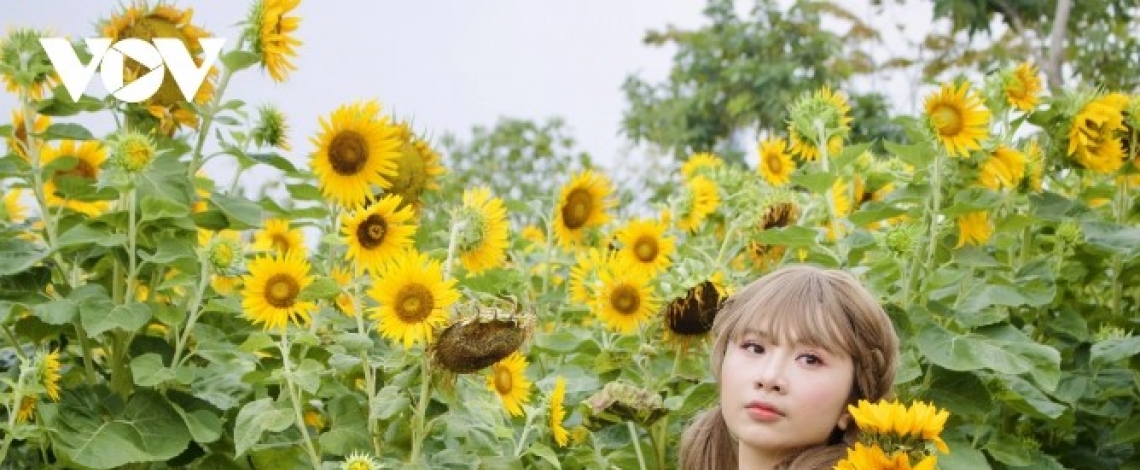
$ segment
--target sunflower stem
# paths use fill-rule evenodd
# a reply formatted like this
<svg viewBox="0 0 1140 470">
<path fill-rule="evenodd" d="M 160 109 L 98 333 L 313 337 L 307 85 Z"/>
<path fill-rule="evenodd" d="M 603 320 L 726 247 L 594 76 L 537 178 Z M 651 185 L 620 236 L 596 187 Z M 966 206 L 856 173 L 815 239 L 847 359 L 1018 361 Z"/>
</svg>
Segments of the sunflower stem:
<svg viewBox="0 0 1140 470">
<path fill-rule="evenodd" d="M 631 441 L 633 442 L 640 470 L 647 470 L 645 459 L 641 447 L 638 434 L 632 421 L 626 421 L 628 431 L 629 431 Z"/>
<path fill-rule="evenodd" d="M 202 119 L 194 149 L 192 153 L 192 159 L 188 168 L 187 177 L 193 179 L 202 161 L 202 152 L 206 138 L 208 137 L 210 128 L 213 123 L 215 115 L 219 110 L 219 106 L 225 90 L 234 72 L 231 68 L 223 66 L 218 85 Z M 245 41 L 244 36 L 239 42 L 235 49 L 240 50 L 244 47 Z"/>
<path fill-rule="evenodd" d="M 1122 318 L 1124 314 L 1123 301 L 1123 285 L 1120 279 L 1123 266 L 1122 255 L 1118 254 L 1113 256 L 1112 265 L 1112 283 L 1113 307 L 1114 317 L 1118 318 Z M 1127 176 L 1118 176 L 1116 179 L 1117 192 L 1114 210 L 1117 224 L 1121 226 L 1126 222 L 1129 207 L 1128 186 L 1129 181 Z M 1133 146 L 1138 144 L 1133 140 Z"/>
<path fill-rule="evenodd" d="M 21 362 L 21 368 L 15 385 L 13 388 L 13 400 L 9 408 L 7 428 L 2 444 L 0 444 L 0 462 L 5 462 L 7 453 L 14 436 L 13 432 L 20 410 L 24 396 L 24 388 L 27 376 L 34 372 L 32 368 L 28 367 L 26 360 Z"/>
<path fill-rule="evenodd" d="M 376 396 L 374 370 L 370 363 L 368 351 L 361 351 L 360 354 L 364 376 L 368 408 L 368 423 L 369 435 L 372 442 L 374 455 L 381 456 L 381 442 L 378 436 L 378 421 L 372 416 L 372 411 L 375 407 Z M 357 325 L 358 333 L 368 338 L 368 330 L 363 318 L 363 314 L 359 279 L 362 272 L 358 260 L 353 260 L 353 313 Z"/>
<path fill-rule="evenodd" d="M 31 99 L 26 90 L 21 93 L 21 102 L 23 106 L 25 137 L 24 142 L 18 142 L 17 145 L 23 145 L 31 166 L 32 178 L 32 187 L 44 224 L 48 248 L 56 262 L 56 268 L 66 276 L 67 270 L 63 258 L 55 249 L 55 244 L 58 239 L 56 221 L 49 209 L 44 191 L 44 187 L 39 146 L 35 144 L 34 129 L 34 109 L 31 103 Z M 77 287 L 74 283 L 70 287 Z"/>
<path fill-rule="evenodd" d="M 930 205 L 928 209 L 929 218 L 928 233 L 928 243 L 924 255 L 925 259 L 923 272 L 933 272 L 933 267 L 938 238 L 938 220 L 941 203 L 941 171 L 943 164 L 943 158 L 944 151 L 940 150 L 935 152 L 931 181 L 931 194 L 929 199 Z M 919 293 L 923 305 L 925 305 L 926 297 L 925 293 Z M 916 272 L 911 272 L 912 279 L 917 279 Z"/>
<path fill-rule="evenodd" d="M 313 444 L 308 432 L 303 413 L 299 393 L 295 388 L 293 381 L 293 370 L 290 359 L 289 345 L 287 339 L 287 325 L 281 330 L 281 339 L 279 346 L 281 350 L 284 372 L 283 376 L 285 380 L 284 385 L 293 407 L 295 423 L 302 435 L 303 444 L 312 464 L 314 469 L 321 469 L 321 460 Z"/>
<path fill-rule="evenodd" d="M 453 219 L 450 229 L 448 248 L 447 251 L 447 255 L 443 269 L 443 279 L 445 280 L 451 277 L 452 270 L 455 256 L 458 250 L 458 240 L 459 234 L 464 228 L 465 224 L 461 219 L 457 221 Z"/>
<path fill-rule="evenodd" d="M 412 421 L 412 446 L 411 453 L 409 457 L 409 464 L 414 465 L 419 463 L 425 437 L 424 432 L 425 428 L 424 426 L 427 404 L 430 399 L 431 379 L 430 364 L 426 353 L 421 356 L 421 383 L 419 397 L 416 403 L 415 414 Z"/>
<path fill-rule="evenodd" d="M 516 444 L 515 452 L 514 453 L 516 458 L 520 458 L 523 450 L 524 445 L 532 427 L 533 421 L 533 414 L 528 414 L 523 430 Z"/>
<path fill-rule="evenodd" d="M 179 366 L 182 359 L 182 353 L 189 340 L 189 337 L 200 315 L 199 311 L 206 287 L 208 285 L 210 274 L 209 263 L 200 253 L 199 258 L 200 268 L 199 281 L 187 313 L 188 317 L 186 325 L 180 334 L 176 334 L 175 352 L 171 364 L 171 368 L 175 368 Z"/>
</svg>

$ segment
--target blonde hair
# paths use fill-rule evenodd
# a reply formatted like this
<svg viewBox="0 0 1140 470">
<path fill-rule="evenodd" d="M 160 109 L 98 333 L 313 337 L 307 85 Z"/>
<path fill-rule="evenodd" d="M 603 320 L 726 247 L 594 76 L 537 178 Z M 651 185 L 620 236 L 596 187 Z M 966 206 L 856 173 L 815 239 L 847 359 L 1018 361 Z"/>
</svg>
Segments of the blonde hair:
<svg viewBox="0 0 1140 470">
<path fill-rule="evenodd" d="M 851 275 L 843 271 L 824 269 L 808 265 L 789 265 L 757 279 L 728 299 L 714 321 L 713 328 L 714 341 L 710 355 L 711 370 L 718 383 L 721 378 L 721 368 L 729 342 L 749 331 L 767 331 L 782 343 L 798 342 L 851 356 L 855 368 L 850 403 L 865 399 L 874 401 L 891 396 L 899 353 L 898 339 L 890 319 L 875 298 Z M 681 470 L 737 470 L 737 443 L 730 433 L 718 405 L 697 416 L 683 434 L 680 449 Z M 844 456 L 847 447 L 858 435 L 858 428 L 852 423 L 844 433 L 836 429 L 829 442 L 803 450 L 778 465 L 778 469 L 829 469 Z"/>
</svg>

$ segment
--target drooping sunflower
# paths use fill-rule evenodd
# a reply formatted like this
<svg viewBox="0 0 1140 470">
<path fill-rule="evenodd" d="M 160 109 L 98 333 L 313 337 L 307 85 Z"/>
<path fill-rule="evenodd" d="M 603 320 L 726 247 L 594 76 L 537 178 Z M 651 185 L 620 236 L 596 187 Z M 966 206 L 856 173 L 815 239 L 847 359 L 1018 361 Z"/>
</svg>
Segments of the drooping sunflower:
<svg viewBox="0 0 1140 470">
<path fill-rule="evenodd" d="M 524 412 L 522 406 L 528 402 L 531 382 L 526 379 L 525 372 L 528 363 L 522 354 L 516 351 L 506 358 L 492 365 L 491 373 L 487 378 L 487 387 L 500 398 L 506 411 L 512 416 L 522 416 Z"/>
<path fill-rule="evenodd" d="M 1044 162 L 1044 157 L 1039 144 L 1035 138 L 1026 145 L 1023 155 L 1026 155 L 1026 175 L 1024 179 L 1029 190 L 1039 193 L 1043 190 Z"/>
<path fill-rule="evenodd" d="M 264 229 L 256 234 L 254 240 L 254 249 L 261 251 L 275 251 L 279 253 L 287 253 L 293 251 L 304 251 L 305 247 L 304 243 L 303 234 L 300 229 L 290 229 L 290 219 L 281 219 L 273 218 L 265 221 Z"/>
<path fill-rule="evenodd" d="M 967 157 L 969 150 L 980 150 L 980 142 L 989 135 L 990 112 L 984 105 L 980 97 L 970 89 L 970 82 L 964 82 L 956 88 L 953 84 L 943 84 L 940 91 L 929 95 L 925 102 L 925 110 L 937 138 L 952 156 Z"/>
<path fill-rule="evenodd" d="M 724 162 L 720 157 L 712 153 L 704 152 L 700 152 L 690 156 L 682 166 L 681 171 L 685 179 L 689 179 L 700 174 L 707 169 L 711 169 L 723 166 Z"/>
<path fill-rule="evenodd" d="M 93 217 L 97 216 L 107 211 L 110 205 L 108 201 L 85 201 L 70 199 L 65 199 L 56 192 L 60 179 L 67 177 L 77 177 L 88 181 L 93 185 L 97 182 L 103 163 L 107 158 L 106 149 L 97 141 L 87 141 L 79 142 L 68 140 L 60 141 L 59 146 L 45 145 L 41 147 L 42 151 L 41 160 L 45 166 L 62 158 L 75 158 L 75 165 L 57 169 L 43 184 L 45 200 L 49 206 L 62 206 Z"/>
<path fill-rule="evenodd" d="M 783 138 L 771 138 L 761 142 L 758 149 L 759 159 L 758 173 L 770 184 L 777 187 L 784 186 L 790 182 L 790 178 L 796 167 L 794 162 L 786 151 L 787 143 Z"/>
<path fill-rule="evenodd" d="M 693 232 L 697 230 L 709 215 L 716 211 L 720 203 L 719 190 L 715 182 L 705 177 L 698 175 L 686 181 L 685 190 L 678 205 L 677 228 L 689 232 Z"/>
<path fill-rule="evenodd" d="M 409 250 L 396 255 L 390 262 L 384 264 L 368 293 L 380 306 L 372 309 L 371 318 L 377 322 L 378 330 L 383 337 L 402 343 L 404 349 L 410 349 L 417 342 L 431 343 L 434 338 L 434 330 L 444 325 L 448 319 L 448 308 L 460 298 L 453 279 L 444 279 L 439 261 L 429 259 L 426 255 Z"/>
<path fill-rule="evenodd" d="M 728 294 L 723 282 L 723 274 L 718 271 L 707 279 L 698 283 L 679 296 L 668 303 L 662 311 L 665 339 L 684 348 L 688 343 L 690 339 L 704 337 L 711 329 L 714 320 Z"/>
<path fill-rule="evenodd" d="M 5 81 L 7 91 L 19 97 L 23 89 L 32 100 L 42 100 L 59 81 L 58 76 L 39 40 L 54 35 L 49 32 L 43 32 L 29 28 L 12 28 L 5 37 L 0 40 L 0 64 L 5 64 L 12 70 L 31 74 L 30 84 L 20 85 L 14 77 L 5 73 L 0 73 L 0 77 Z"/>
<path fill-rule="evenodd" d="M 508 223 L 506 210 L 501 199 L 491 196 L 489 187 L 479 187 L 466 190 L 463 195 L 463 204 L 456 219 L 464 224 L 457 243 L 461 264 L 473 275 L 499 266 L 503 262 L 508 244 Z"/>
<path fill-rule="evenodd" d="M 999 146 L 982 165 L 979 175 L 979 182 L 984 186 L 995 191 L 1004 188 L 1017 188 L 1025 174 L 1026 166 L 1026 157 L 1019 150 L 1004 146 Z"/>
<path fill-rule="evenodd" d="M 563 424 L 565 417 L 565 410 L 563 406 L 565 395 L 566 382 L 564 377 L 558 376 L 555 381 L 555 384 L 550 396 L 550 425 L 552 434 L 556 444 L 560 447 L 565 447 L 569 440 L 569 434 Z"/>
<path fill-rule="evenodd" d="M 417 227 L 411 220 L 414 215 L 409 207 L 401 207 L 401 197 L 394 195 L 386 195 L 367 207 L 342 216 L 342 234 L 348 247 L 347 258 L 355 261 L 371 272 L 375 272 L 386 262 L 394 258 L 407 248 L 411 247 Z"/>
<path fill-rule="evenodd" d="M 650 277 L 668 269 L 672 262 L 670 257 L 675 250 L 675 243 L 674 238 L 665 236 L 668 227 L 663 223 L 651 220 L 633 219 L 615 235 L 622 247 L 617 254 L 619 258 L 639 274 Z"/>
<path fill-rule="evenodd" d="M 791 118 L 789 124 L 790 153 L 797 155 L 805 161 L 816 161 L 822 153 L 817 143 L 822 140 L 821 131 L 826 133 L 828 156 L 837 156 L 842 149 L 843 141 L 850 132 L 850 123 L 852 119 L 849 115 L 850 107 L 843 95 L 832 91 L 828 86 L 814 93 L 806 93 L 793 104 L 789 111 Z M 822 129 L 818 128 L 817 123 L 822 123 Z"/>
<path fill-rule="evenodd" d="M 374 101 L 367 101 L 342 106 L 333 112 L 328 120 L 320 119 L 322 131 L 310 141 L 319 148 L 311 157 L 310 165 L 318 177 L 322 191 L 327 197 L 343 207 L 354 208 L 363 204 L 372 194 L 372 185 L 388 188 L 390 184 L 386 178 L 396 176 L 400 145 L 396 127 L 390 125 L 388 118 L 380 116 L 380 104 Z"/>
<path fill-rule="evenodd" d="M 1101 173 L 1114 173 L 1120 169 L 1125 160 L 1124 145 L 1119 134 L 1126 129 L 1124 121 L 1124 111 L 1128 106 L 1130 98 L 1120 93 L 1111 93 L 1104 96 L 1090 100 L 1072 120 L 1069 133 L 1069 144 L 1067 154 L 1087 169 Z"/>
<path fill-rule="evenodd" d="M 586 229 L 604 224 L 610 217 L 606 211 L 614 204 L 610 197 L 612 192 L 610 180 L 603 175 L 589 170 L 585 170 L 573 178 L 562 190 L 555 208 L 555 233 L 561 246 L 571 248 L 583 241 Z"/>
<path fill-rule="evenodd" d="M 38 365 L 38 373 L 42 384 L 49 398 L 53 401 L 59 401 L 60 397 L 60 384 L 61 376 L 60 371 L 61 367 L 58 350 L 52 350 L 44 355 Z"/>
<path fill-rule="evenodd" d="M 1031 111 L 1037 105 L 1042 86 L 1036 67 L 1028 63 L 1021 63 L 1017 68 L 1006 75 L 1003 88 L 1007 99 L 1011 105 L 1022 111 Z"/>
<path fill-rule="evenodd" d="M 28 422 L 34 415 L 37 402 L 36 395 L 26 395 L 21 398 L 21 402 L 17 411 L 17 417 L 16 419 L 17 423 L 21 423 Z"/>
<path fill-rule="evenodd" d="M 275 82 L 284 82 L 288 73 L 296 68 L 290 59 L 297 56 L 296 47 L 301 45 L 301 41 L 294 37 L 301 19 L 296 16 L 286 16 L 299 5 L 300 0 L 260 0 L 254 3 L 247 20 L 248 26 L 245 34 L 252 47 L 252 51 L 260 57 L 262 66 Z"/>
<path fill-rule="evenodd" d="M 766 230 L 786 227 L 794 224 L 799 220 L 800 210 L 790 192 L 782 191 L 769 195 L 769 199 L 764 203 L 763 210 L 759 213 L 754 226 L 755 233 L 761 233 Z M 750 241 L 747 250 L 749 256 L 757 267 L 761 270 L 765 270 L 770 266 L 775 264 L 783 257 L 787 247 L 783 245 L 770 245 L 754 241 Z"/>
<path fill-rule="evenodd" d="M 23 194 L 23 190 L 16 188 L 9 188 L 5 193 L 2 199 L 2 204 L 4 219 L 14 223 L 20 223 L 24 221 L 26 217 L 25 208 L 21 205 L 19 201 Z"/>
<path fill-rule="evenodd" d="M 11 112 L 13 129 L 13 136 L 9 137 L 5 139 L 10 150 L 20 156 L 26 161 L 30 161 L 26 150 L 28 143 L 28 133 L 26 123 L 25 116 L 21 108 L 17 108 Z M 47 130 L 51 123 L 50 117 L 37 114 L 33 122 L 33 134 L 41 134 Z M 42 147 L 47 145 L 40 138 L 33 136 L 34 145 Z"/>
<path fill-rule="evenodd" d="M 475 314 L 456 321 L 440 332 L 436 342 L 431 345 L 430 352 L 434 364 L 447 372 L 455 374 L 468 374 L 477 372 L 500 361 L 514 353 L 531 337 L 538 318 L 530 313 L 518 313 L 495 307 L 484 309 L 480 307 Z"/>
<path fill-rule="evenodd" d="M 438 179 L 447 170 L 439 164 L 440 158 L 438 152 L 411 130 L 409 124 L 401 122 L 397 127 L 399 141 L 401 142 L 396 174 L 386 178 L 390 186 L 386 192 L 400 195 L 406 204 L 411 204 L 417 211 L 422 205 L 422 196 L 426 191 L 439 189 Z"/>
<path fill-rule="evenodd" d="M 289 323 L 297 325 L 307 324 L 310 319 L 310 314 L 318 308 L 313 302 L 301 300 L 299 295 L 303 289 L 313 282 L 313 278 L 310 274 L 310 265 L 301 250 L 293 250 L 283 253 L 277 253 L 270 257 L 260 257 L 247 264 L 250 274 L 243 277 L 244 284 L 242 301 L 243 315 L 255 325 L 261 323 L 265 330 L 278 329 L 284 330 Z"/>
<path fill-rule="evenodd" d="M 599 319 L 611 329 L 623 333 L 630 333 L 650 318 L 658 308 L 658 301 L 653 295 L 653 288 L 650 282 L 651 278 L 637 273 L 633 267 L 624 262 L 615 262 L 600 272 L 601 289 L 596 298 L 595 308 Z"/>
<path fill-rule="evenodd" d="M 139 39 L 148 42 L 156 38 L 172 38 L 180 40 L 185 45 L 196 65 L 200 66 L 205 59 L 201 40 L 210 36 L 208 32 L 192 23 L 193 10 L 189 8 L 183 10 L 164 4 L 151 7 L 137 4 L 126 8 L 121 12 L 102 22 L 101 29 L 103 36 L 110 38 L 114 42 L 129 38 Z M 162 85 L 155 94 L 140 104 L 148 114 L 158 120 L 158 127 L 165 135 L 171 135 L 181 126 L 197 128 L 197 115 L 194 107 L 206 104 L 213 96 L 215 89 L 213 82 L 217 69 L 212 67 L 206 78 L 191 100 L 193 104 L 187 102 L 169 70 L 166 70 Z M 148 73 L 150 68 L 128 58 L 124 67 L 124 77 L 129 82 Z"/>
<path fill-rule="evenodd" d="M 957 222 L 959 230 L 959 241 L 956 247 L 961 247 L 967 244 L 974 245 L 981 245 L 986 243 L 992 235 L 992 228 L 989 221 L 988 212 L 982 211 L 976 211 L 958 217 Z"/>
</svg>

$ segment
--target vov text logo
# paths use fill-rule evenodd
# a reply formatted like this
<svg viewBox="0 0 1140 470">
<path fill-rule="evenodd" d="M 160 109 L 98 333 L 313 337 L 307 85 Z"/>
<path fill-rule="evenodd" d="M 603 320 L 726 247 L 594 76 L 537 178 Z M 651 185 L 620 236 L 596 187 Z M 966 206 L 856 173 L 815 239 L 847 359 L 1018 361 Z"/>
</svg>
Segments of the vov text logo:
<svg viewBox="0 0 1140 470">
<path fill-rule="evenodd" d="M 68 39 L 60 38 L 41 38 L 40 42 L 73 101 L 78 101 L 93 77 L 97 66 L 105 88 L 116 98 L 125 102 L 138 103 L 148 99 L 156 93 L 162 85 L 167 67 L 185 99 L 189 102 L 197 92 L 212 66 L 217 59 L 225 42 L 224 38 L 204 38 L 199 41 L 205 53 L 205 60 L 198 66 L 182 40 L 174 38 L 156 38 L 149 42 L 135 38 L 124 39 L 113 44 L 110 38 L 90 38 L 84 39 L 93 57 L 89 63 L 83 65 Z M 131 59 L 151 70 L 130 83 L 125 85 L 123 74 L 126 57 Z"/>
</svg>

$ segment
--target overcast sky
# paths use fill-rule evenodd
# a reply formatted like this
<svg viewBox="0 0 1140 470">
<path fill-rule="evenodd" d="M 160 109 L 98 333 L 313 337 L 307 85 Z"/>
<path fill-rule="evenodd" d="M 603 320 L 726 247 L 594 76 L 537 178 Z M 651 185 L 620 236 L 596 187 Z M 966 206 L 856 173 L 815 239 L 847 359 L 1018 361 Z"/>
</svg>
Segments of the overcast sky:
<svg viewBox="0 0 1140 470">
<path fill-rule="evenodd" d="M 579 146 L 604 163 L 615 161 L 625 143 L 618 133 L 625 101 L 619 85 L 632 73 L 657 83 L 668 74 L 673 48 L 652 48 L 641 44 L 646 31 L 673 25 L 689 29 L 703 24 L 703 0 L 548 1 L 544 0 L 418 1 L 304 0 L 294 13 L 302 18 L 298 37 L 304 42 L 295 61 L 298 68 L 283 85 L 274 82 L 259 69 L 250 69 L 234 77 L 225 97 L 242 99 L 254 106 L 274 102 L 288 115 L 293 162 L 304 162 L 313 148 L 309 141 L 318 129 L 318 119 L 342 104 L 372 97 L 400 116 L 414 116 L 416 128 L 438 136 L 448 131 L 466 139 L 473 125 L 493 125 L 500 116 L 539 120 L 554 116 L 564 117 Z M 96 36 L 94 23 L 114 13 L 120 1 L 38 0 L 0 0 L 0 27 L 31 26 L 74 38 Z M 236 41 L 249 1 L 182 1 L 175 5 L 194 8 L 194 23 L 227 41 L 227 51 Z M 0 93 L 0 112 L 5 120 L 16 103 L 13 96 Z M 871 15 L 866 0 L 844 3 L 856 13 Z M 924 21 L 923 10 L 908 12 L 906 22 Z M 110 122 L 92 126 L 97 135 L 110 130 Z M 88 91 L 102 90 L 96 78 Z M 889 39 L 883 48 L 898 47 Z M 745 11 L 752 1 L 739 2 Z"/>
</svg>

